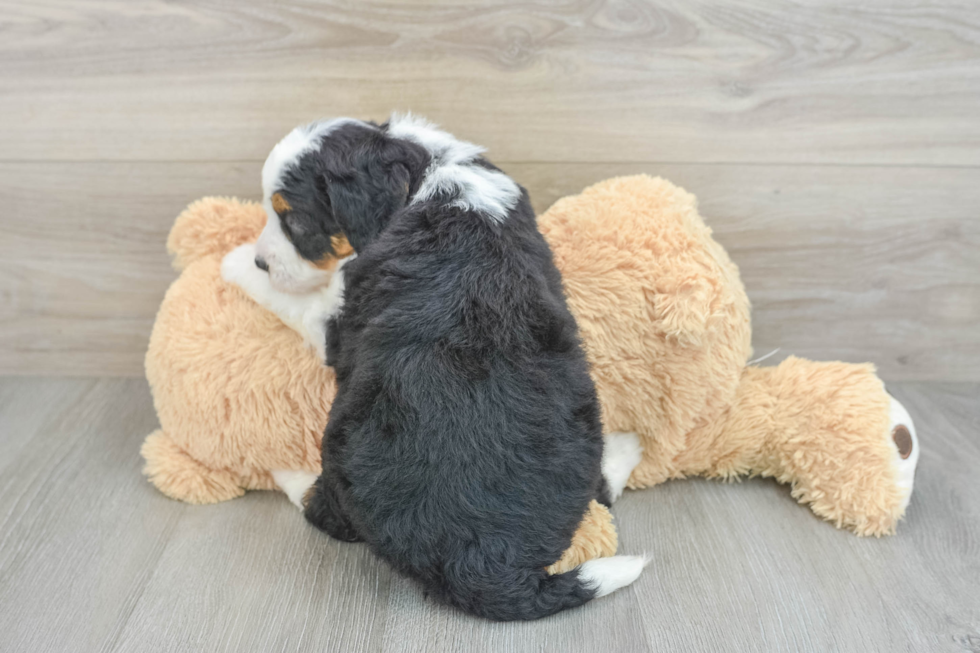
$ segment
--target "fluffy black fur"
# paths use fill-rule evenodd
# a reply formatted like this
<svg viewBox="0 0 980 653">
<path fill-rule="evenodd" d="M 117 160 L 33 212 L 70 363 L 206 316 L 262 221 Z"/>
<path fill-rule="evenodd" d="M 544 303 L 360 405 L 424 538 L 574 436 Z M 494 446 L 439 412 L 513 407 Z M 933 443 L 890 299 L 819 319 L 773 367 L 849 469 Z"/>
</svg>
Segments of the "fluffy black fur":
<svg viewBox="0 0 980 653">
<path fill-rule="evenodd" d="M 468 612 L 495 620 L 534 619 L 582 604 L 595 595 L 575 571 L 549 577 L 544 569 L 561 557 L 592 499 L 608 499 L 600 468 L 603 445 L 597 396 L 551 253 L 538 228 L 525 190 L 504 221 L 450 206 L 451 194 L 409 205 L 430 162 L 429 153 L 415 142 L 388 137 L 385 125 L 350 124 L 326 136 L 319 150 L 305 157 L 286 179 L 282 190 L 305 234 L 344 232 L 359 256 L 345 267 L 345 304 L 329 329 L 328 362 L 336 368 L 338 388 L 323 441 L 324 467 L 307 502 L 306 519 L 339 540 L 365 542 L 398 570 L 420 581 L 429 593 Z"/>
</svg>

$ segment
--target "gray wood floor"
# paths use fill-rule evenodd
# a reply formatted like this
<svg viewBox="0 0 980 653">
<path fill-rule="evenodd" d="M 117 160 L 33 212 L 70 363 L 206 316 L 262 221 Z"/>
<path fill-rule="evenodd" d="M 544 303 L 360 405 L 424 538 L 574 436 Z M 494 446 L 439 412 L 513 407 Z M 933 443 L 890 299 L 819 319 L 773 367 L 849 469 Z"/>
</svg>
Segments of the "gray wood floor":
<svg viewBox="0 0 980 653">
<path fill-rule="evenodd" d="M 0 376 L 0 394 L 0 653 L 56 651 L 645 651 L 980 651 L 980 155 L 980 3 L 961 0 L 824 1 L 764 0 L 357 1 L 0 0 Z M 528 188 L 537 210 L 604 177 L 641 172 L 662 175 L 698 195 L 703 216 L 739 266 L 752 302 L 755 351 L 874 363 L 915 417 L 924 441 L 915 497 L 896 537 L 867 541 L 835 530 L 792 501 L 786 488 L 759 479 L 731 485 L 690 479 L 627 495 L 615 507 L 624 552 L 648 552 L 654 560 L 637 585 L 575 611 L 532 624 L 489 624 L 433 604 L 359 546 L 337 544 L 312 531 L 281 495 L 260 492 L 217 506 L 193 507 L 167 500 L 142 479 L 138 447 L 157 422 L 146 385 L 139 377 L 150 328 L 165 290 L 174 277 L 163 245 L 175 215 L 200 195 L 258 196 L 261 164 L 270 147 L 295 124 L 332 114 L 382 119 L 392 110 L 413 110 L 488 148 L 492 159 Z"/>
<path fill-rule="evenodd" d="M 138 447 L 157 422 L 145 381 L 134 379 L 65 379 L 7 378 L 0 387 L 0 651 L 40 653 L 44 651 L 570 651 L 980 651 L 980 384 L 892 383 L 890 389 L 916 418 L 923 445 L 914 498 L 896 536 L 874 541 L 836 530 L 793 502 L 786 488 L 761 479 L 732 484 L 689 479 L 626 495 L 614 508 L 624 552 L 648 552 L 654 561 L 632 587 L 578 609 L 530 624 L 492 624 L 428 602 L 414 584 L 397 576 L 359 545 L 338 544 L 312 530 L 281 494 L 258 491 L 224 504 L 196 508 L 166 499 L 141 477 Z"/>
</svg>

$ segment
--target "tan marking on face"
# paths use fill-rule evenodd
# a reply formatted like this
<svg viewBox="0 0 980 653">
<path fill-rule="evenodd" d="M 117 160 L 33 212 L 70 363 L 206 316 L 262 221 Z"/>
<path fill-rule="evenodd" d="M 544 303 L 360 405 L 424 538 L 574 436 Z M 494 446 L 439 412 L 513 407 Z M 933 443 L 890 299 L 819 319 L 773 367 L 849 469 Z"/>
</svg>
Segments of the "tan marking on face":
<svg viewBox="0 0 980 653">
<path fill-rule="evenodd" d="M 336 234 L 331 237 L 331 245 L 334 251 L 334 254 L 328 254 L 318 261 L 313 264 L 317 269 L 332 271 L 336 268 L 339 260 L 353 253 L 353 249 L 346 238 L 341 234 Z"/>
<path fill-rule="evenodd" d="M 330 254 L 328 254 L 321 259 L 312 263 L 313 266 L 321 270 L 332 271 L 335 269 L 340 259 Z"/>
<path fill-rule="evenodd" d="M 279 193 L 274 193 L 271 197 L 271 203 L 274 210 L 279 214 L 281 214 L 291 210 L 291 206 L 285 198 Z"/>
<path fill-rule="evenodd" d="M 336 234 L 331 237 L 331 244 L 337 258 L 343 258 L 355 252 L 346 237 L 341 234 Z"/>
</svg>

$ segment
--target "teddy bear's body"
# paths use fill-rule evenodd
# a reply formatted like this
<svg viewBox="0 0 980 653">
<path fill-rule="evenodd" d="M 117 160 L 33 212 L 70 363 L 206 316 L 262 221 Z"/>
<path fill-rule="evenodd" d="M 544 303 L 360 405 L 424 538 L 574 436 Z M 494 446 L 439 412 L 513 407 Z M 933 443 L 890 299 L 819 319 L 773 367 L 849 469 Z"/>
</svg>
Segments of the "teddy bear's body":
<svg viewBox="0 0 980 653">
<path fill-rule="evenodd" d="M 270 469 L 320 470 L 320 442 L 336 389 L 333 375 L 302 342 L 301 337 L 271 313 L 261 309 L 241 291 L 221 280 L 221 258 L 237 245 L 255 240 L 265 223 L 265 213 L 259 204 L 207 198 L 191 205 L 176 221 L 167 245 L 182 273 L 168 291 L 157 316 L 146 357 L 146 369 L 161 427 L 147 438 L 143 446 L 147 474 L 166 495 L 193 503 L 211 503 L 241 496 L 248 489 L 275 489 Z"/>
<path fill-rule="evenodd" d="M 644 456 L 629 482 L 636 489 L 692 474 L 728 478 L 749 474 L 767 475 L 793 485 L 794 496 L 822 517 L 862 535 L 891 533 L 908 503 L 918 448 L 908 414 L 886 394 L 871 365 L 809 362 L 791 357 L 775 368 L 745 367 L 751 352 L 750 306 L 736 268 L 697 214 L 695 197 L 663 180 L 642 176 L 611 179 L 558 202 L 538 222 L 551 246 L 588 353 L 607 431 L 637 432 L 644 446 Z M 274 489 L 270 470 L 320 470 L 319 445 L 335 389 L 333 375 L 302 342 L 301 337 L 220 277 L 221 259 L 231 248 L 255 240 L 266 218 L 260 205 L 211 198 L 193 204 L 176 222 L 167 245 L 183 273 L 166 294 L 151 339 L 145 366 L 162 427 L 142 447 L 150 480 L 168 496 L 199 504 L 239 497 L 247 489 Z M 597 503 L 583 525 L 593 533 L 576 536 L 580 548 L 562 559 L 565 569 L 588 557 L 613 553 L 616 540 L 605 511 Z"/>
</svg>

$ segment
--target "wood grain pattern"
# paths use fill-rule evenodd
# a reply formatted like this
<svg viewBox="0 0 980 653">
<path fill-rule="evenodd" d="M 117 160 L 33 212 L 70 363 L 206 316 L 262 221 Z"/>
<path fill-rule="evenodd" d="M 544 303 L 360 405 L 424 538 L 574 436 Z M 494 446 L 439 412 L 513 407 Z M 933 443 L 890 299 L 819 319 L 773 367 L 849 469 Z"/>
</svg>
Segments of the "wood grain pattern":
<svg viewBox="0 0 980 653">
<path fill-rule="evenodd" d="M 506 164 L 504 168 L 529 189 L 539 212 L 558 198 L 609 176 L 642 172 L 664 176 L 698 195 L 703 216 L 737 263 L 752 301 L 757 356 L 781 347 L 780 355 L 876 362 L 884 379 L 980 380 L 980 254 L 980 185 L 974 169 L 672 164 Z M 12 214 L 32 217 L 12 220 L 0 245 L 0 373 L 142 375 L 142 361 L 151 325 L 166 287 L 175 278 L 163 246 L 172 221 L 185 204 L 206 193 L 255 197 L 260 163 L 0 163 L 0 195 L 6 197 Z M 60 180 L 57 189 L 48 188 L 52 178 Z"/>
<path fill-rule="evenodd" d="M 142 361 L 154 317 L 168 285 L 175 277 L 164 245 L 175 216 L 194 198 L 205 195 L 252 195 L 261 164 L 107 164 L 21 163 L 0 165 L 12 177 L 0 181 L 0 196 L 6 199 L 0 253 L 0 373 L 142 375 Z"/>
<path fill-rule="evenodd" d="M 871 5 L 847 2 L 626 0 L 358 2 L 326 0 L 173 3 L 165 0 L 0 0 L 0 277 L 0 374 L 138 374 L 155 310 L 171 278 L 162 243 L 173 218 L 186 203 L 205 194 L 256 195 L 260 163 L 273 143 L 293 126 L 318 116 L 343 114 L 382 119 L 393 109 L 413 110 L 482 145 L 530 189 L 538 208 L 605 176 L 641 171 L 662 174 L 697 194 L 721 241 L 740 265 L 754 305 L 757 351 L 877 362 L 888 379 L 980 380 L 977 185 L 980 174 L 980 5 L 949 0 L 899 0 Z"/>
<path fill-rule="evenodd" d="M 779 348 L 775 363 L 790 354 L 818 360 L 872 361 L 884 379 L 980 380 L 980 216 L 980 171 L 969 169 L 798 166 L 582 164 L 564 165 L 515 165 L 507 167 L 526 187 L 538 190 L 537 200 L 543 207 L 560 196 L 610 176 L 643 172 L 662 176 L 698 195 L 700 213 L 738 266 L 753 307 L 753 344 L 757 357 Z"/>
<path fill-rule="evenodd" d="M 4 464 L 0 485 L 0 632 L 0 651 L 97 650 L 112 639 L 135 605 L 143 583 L 161 555 L 184 507 L 147 491 L 138 454 L 139 435 L 154 427 L 156 420 L 144 381 L 64 381 L 20 379 L 0 383 L 0 404 L 3 408 L 3 436 L 0 440 L 0 460 Z"/>
<path fill-rule="evenodd" d="M 635 585 L 581 608 L 532 623 L 498 624 L 474 619 L 426 600 L 416 585 L 396 575 L 361 546 L 334 542 L 312 530 L 282 495 L 261 491 L 215 506 L 192 507 L 162 498 L 140 475 L 139 444 L 156 423 L 148 391 L 142 380 L 0 378 L 0 650 L 38 653 L 77 650 L 113 652 L 201 651 L 567 651 L 571 653 L 614 651 L 976 651 L 980 638 L 980 487 L 975 471 L 980 463 L 980 384 L 896 383 L 890 388 L 914 416 L 923 446 L 912 503 L 896 537 L 862 540 L 819 520 L 792 500 L 786 487 L 760 479 L 730 484 L 699 480 L 675 481 L 643 491 L 629 492 L 613 507 L 623 552 L 651 554 L 653 561 Z"/>
<path fill-rule="evenodd" d="M 0 152 L 5 160 L 258 160 L 291 126 L 325 114 L 383 118 L 394 108 L 415 110 L 440 121 L 459 135 L 487 145 L 499 161 L 591 161 L 760 162 L 980 165 L 980 13 L 974 3 L 901 1 L 875 4 L 746 0 L 722 3 L 706 1 L 571 0 L 530 4 L 503 1 L 382 3 L 327 0 L 279 4 L 254 0 L 183 3 L 106 0 L 4 0 L 5 39 L 0 51 Z"/>
</svg>

